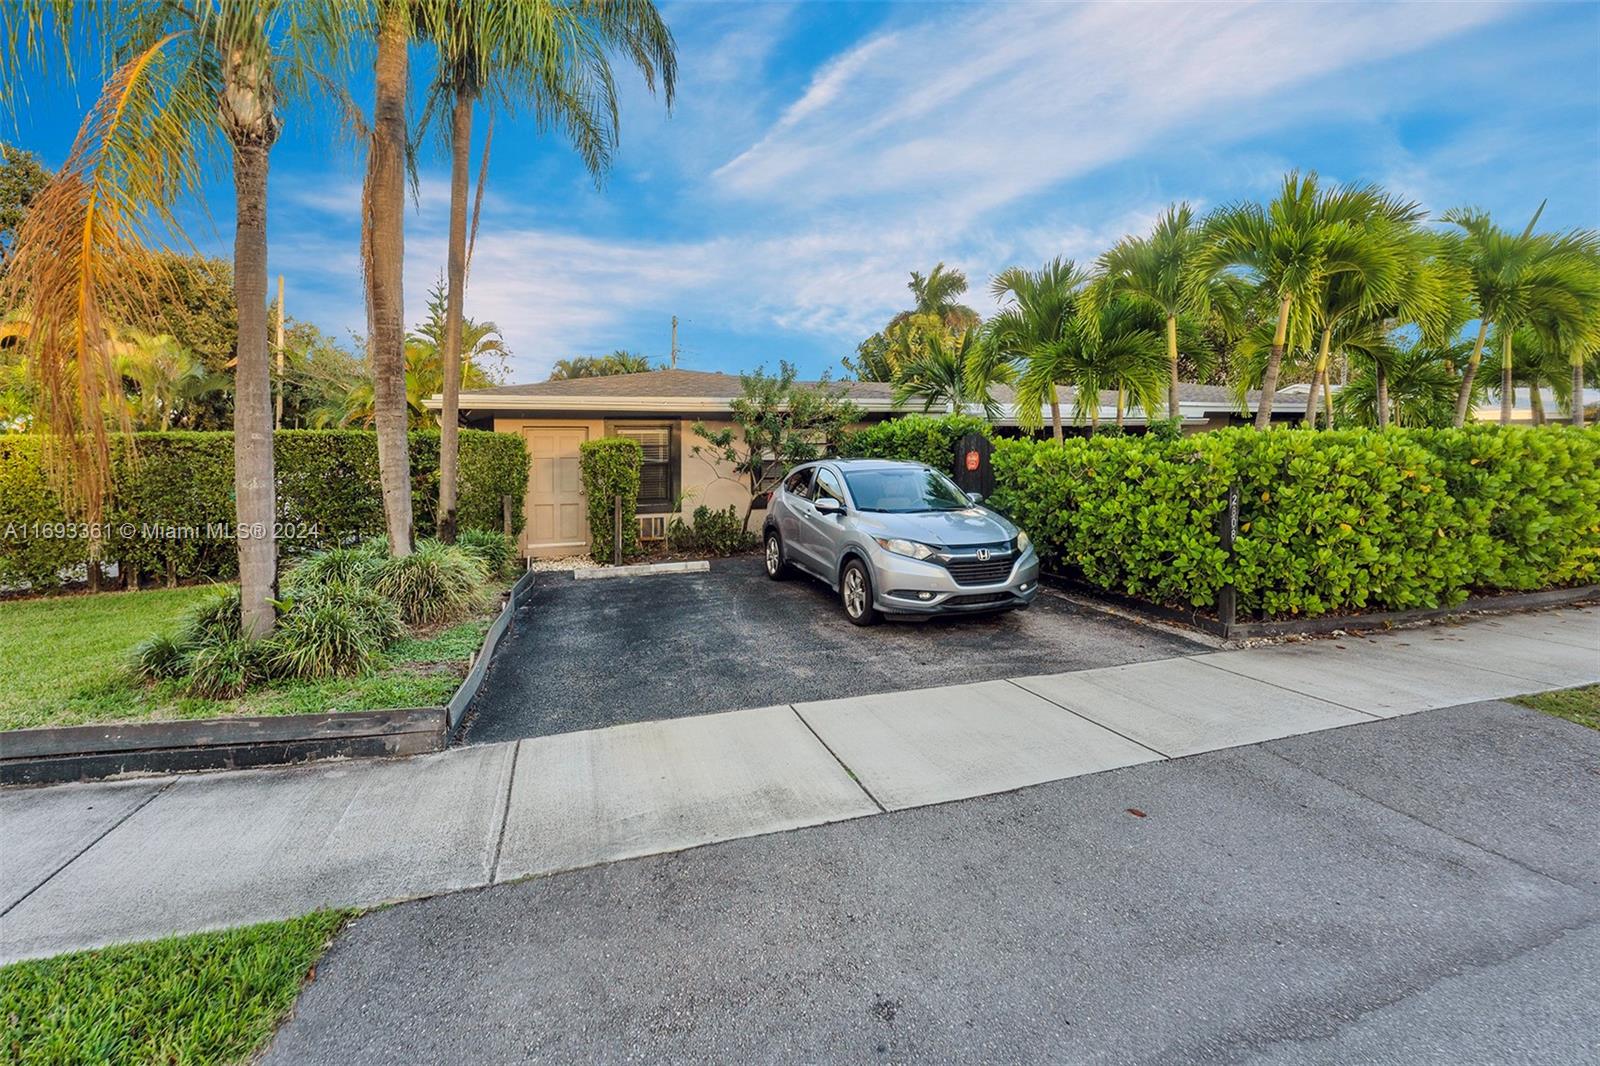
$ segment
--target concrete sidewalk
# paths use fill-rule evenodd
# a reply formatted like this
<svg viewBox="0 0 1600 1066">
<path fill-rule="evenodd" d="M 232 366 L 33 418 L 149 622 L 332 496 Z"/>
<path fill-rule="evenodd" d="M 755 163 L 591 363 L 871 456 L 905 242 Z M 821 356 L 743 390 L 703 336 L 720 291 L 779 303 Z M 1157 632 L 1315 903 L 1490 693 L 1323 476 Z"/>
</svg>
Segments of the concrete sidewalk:
<svg viewBox="0 0 1600 1066">
<path fill-rule="evenodd" d="M 1468 624 L 1162 660 L 1097 670 L 731 712 L 459 749 L 398 762 L 359 762 L 0 792 L 0 961 L 290 916 L 321 906 L 363 905 L 426 896 L 632 857 L 958 799 L 1424 710 L 1600 681 L 1600 611 L 1588 609 L 1474 621 Z"/>
</svg>

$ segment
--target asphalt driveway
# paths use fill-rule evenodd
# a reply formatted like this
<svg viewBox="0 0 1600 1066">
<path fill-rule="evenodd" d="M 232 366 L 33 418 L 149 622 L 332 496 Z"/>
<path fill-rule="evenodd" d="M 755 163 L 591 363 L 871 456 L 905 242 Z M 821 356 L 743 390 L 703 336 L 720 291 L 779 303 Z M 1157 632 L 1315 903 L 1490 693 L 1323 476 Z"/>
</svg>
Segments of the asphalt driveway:
<svg viewBox="0 0 1600 1066">
<path fill-rule="evenodd" d="M 766 580 L 759 558 L 743 557 L 713 562 L 710 572 L 576 581 L 566 572 L 539 575 L 537 591 L 518 617 L 516 631 L 498 650 L 463 733 L 469 743 L 486 743 L 728 710 L 1125 664 L 1208 650 L 1191 641 L 1075 606 L 1045 589 L 1027 612 L 889 623 L 865 629 L 849 624 L 828 587 L 804 576 L 777 583 Z"/>
</svg>

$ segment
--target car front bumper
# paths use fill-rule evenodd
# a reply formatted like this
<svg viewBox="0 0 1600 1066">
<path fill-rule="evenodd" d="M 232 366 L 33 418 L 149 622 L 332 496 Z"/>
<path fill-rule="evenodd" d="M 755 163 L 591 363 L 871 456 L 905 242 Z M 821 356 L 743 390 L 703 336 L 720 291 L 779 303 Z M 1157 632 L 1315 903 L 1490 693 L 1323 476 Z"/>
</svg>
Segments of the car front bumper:
<svg viewBox="0 0 1600 1066">
<path fill-rule="evenodd" d="M 982 584 L 959 584 L 949 569 L 938 563 L 913 559 L 880 549 L 873 551 L 874 606 L 884 613 L 925 615 L 949 613 L 973 613 L 1026 608 L 1038 593 L 1040 568 L 1038 557 L 1030 545 L 1014 562 L 1005 580 Z"/>
</svg>

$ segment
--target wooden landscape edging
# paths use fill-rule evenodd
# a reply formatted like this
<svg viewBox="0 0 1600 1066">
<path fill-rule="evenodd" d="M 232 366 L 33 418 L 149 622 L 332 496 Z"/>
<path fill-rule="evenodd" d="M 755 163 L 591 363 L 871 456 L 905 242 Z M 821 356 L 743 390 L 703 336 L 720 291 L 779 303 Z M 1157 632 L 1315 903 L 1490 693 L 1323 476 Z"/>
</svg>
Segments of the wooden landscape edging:
<svg viewBox="0 0 1600 1066">
<path fill-rule="evenodd" d="M 462 684 L 446 706 L 387 709 L 293 715 L 98 724 L 0 731 L 0 785 L 40 784 L 93 780 L 124 774 L 153 774 L 280 765 L 337 757 L 406 756 L 442 750 L 483 681 L 493 650 L 511 626 L 515 611 L 531 594 L 534 575 L 531 571 L 518 580 L 493 623 Z"/>
<path fill-rule="evenodd" d="M 1044 583 L 1090 598 L 1100 599 L 1153 621 L 1185 625 L 1228 640 L 1325 635 L 1329 633 L 1434 621 L 1471 613 L 1522 611 L 1600 601 L 1600 584 L 1472 597 L 1455 606 L 1350 614 L 1340 614 L 1293 619 L 1224 622 L 1198 608 L 1175 608 L 1098 588 L 1063 574 L 1043 573 Z"/>
</svg>

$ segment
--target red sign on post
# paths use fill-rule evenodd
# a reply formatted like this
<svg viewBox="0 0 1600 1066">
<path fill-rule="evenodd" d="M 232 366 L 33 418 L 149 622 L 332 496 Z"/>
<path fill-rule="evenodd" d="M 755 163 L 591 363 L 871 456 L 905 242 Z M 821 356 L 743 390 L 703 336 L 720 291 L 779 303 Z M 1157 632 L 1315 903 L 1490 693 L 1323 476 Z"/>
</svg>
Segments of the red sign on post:
<svg viewBox="0 0 1600 1066">
<path fill-rule="evenodd" d="M 965 467 L 967 471 L 974 472 L 978 470 L 980 465 L 980 453 L 976 450 L 967 450 L 965 457 Z"/>
</svg>

